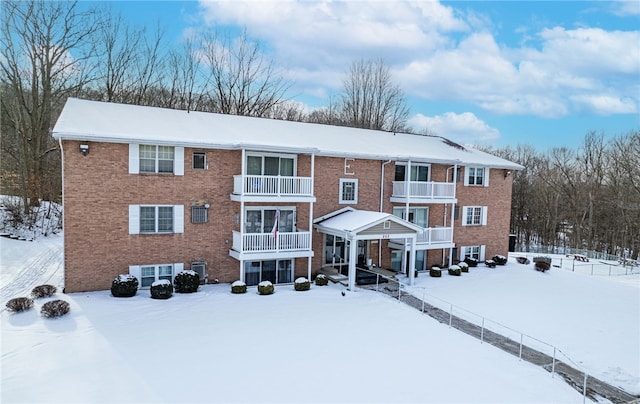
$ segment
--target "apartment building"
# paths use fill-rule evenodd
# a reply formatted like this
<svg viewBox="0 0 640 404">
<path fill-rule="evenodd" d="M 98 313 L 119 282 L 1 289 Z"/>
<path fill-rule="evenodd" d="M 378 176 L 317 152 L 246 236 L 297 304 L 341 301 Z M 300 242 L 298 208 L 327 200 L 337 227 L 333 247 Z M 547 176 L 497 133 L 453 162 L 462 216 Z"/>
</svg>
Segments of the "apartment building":
<svg viewBox="0 0 640 404">
<path fill-rule="evenodd" d="M 63 159 L 63 176 L 65 288 L 67 292 L 106 290 L 117 275 L 129 272 L 138 278 L 143 289 L 160 279 L 172 279 L 180 270 L 195 269 L 208 283 L 241 280 L 252 286 L 266 279 L 277 284 L 291 283 L 299 276 L 312 278 L 324 267 L 349 268 L 350 287 L 354 287 L 353 272 L 356 264 L 370 264 L 415 274 L 406 268 L 427 269 L 433 265 L 443 265 L 471 256 L 481 260 L 496 254 L 507 255 L 513 170 L 523 168 L 515 163 L 457 144 L 438 136 L 424 136 L 257 118 L 81 100 L 69 98 L 52 132 L 60 143 Z"/>
</svg>

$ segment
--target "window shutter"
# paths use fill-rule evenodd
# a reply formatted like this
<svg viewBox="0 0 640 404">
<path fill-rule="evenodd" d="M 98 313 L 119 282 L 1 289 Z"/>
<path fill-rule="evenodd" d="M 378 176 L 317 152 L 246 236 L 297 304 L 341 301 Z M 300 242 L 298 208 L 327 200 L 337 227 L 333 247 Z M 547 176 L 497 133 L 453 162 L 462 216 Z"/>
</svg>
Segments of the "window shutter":
<svg viewBox="0 0 640 404">
<path fill-rule="evenodd" d="M 468 211 L 469 207 L 462 207 L 462 211 L 461 222 L 462 226 L 466 226 L 468 225 L 467 223 Z"/>
<path fill-rule="evenodd" d="M 482 206 L 482 225 L 487 225 L 487 219 L 488 207 L 484 206 L 483 208 Z"/>
<path fill-rule="evenodd" d="M 173 266 L 173 277 L 175 278 L 176 275 L 184 270 L 184 263 L 174 263 Z"/>
<path fill-rule="evenodd" d="M 485 245 L 481 245 L 480 248 L 480 254 L 479 261 L 484 261 L 485 259 Z"/>
<path fill-rule="evenodd" d="M 463 172 L 464 184 L 464 186 L 468 186 L 469 184 L 469 178 L 468 171 L 468 167 L 464 167 L 464 169 L 459 170 Z"/>
<path fill-rule="evenodd" d="M 132 275 L 137 278 L 139 286 L 140 288 L 141 282 L 141 273 L 140 266 L 134 265 L 130 266 L 129 267 L 129 274 Z"/>
<path fill-rule="evenodd" d="M 139 145 L 137 144 L 129 144 L 129 174 L 139 174 Z"/>
<path fill-rule="evenodd" d="M 174 150 L 174 175 L 178 175 L 180 176 L 184 175 L 184 147 L 175 147 Z"/>
<path fill-rule="evenodd" d="M 466 258 L 467 252 L 467 247 L 461 247 L 460 250 L 460 255 L 459 260 L 462 261 Z"/>
<path fill-rule="evenodd" d="M 174 219 L 173 217 L 174 223 L 174 233 L 184 233 L 184 205 L 174 205 L 173 209 Z"/>
<path fill-rule="evenodd" d="M 139 205 L 129 205 L 129 234 L 140 234 L 140 209 Z"/>
<path fill-rule="evenodd" d="M 490 169 L 487 167 L 485 168 L 484 169 L 484 186 L 487 187 L 489 186 Z"/>
</svg>

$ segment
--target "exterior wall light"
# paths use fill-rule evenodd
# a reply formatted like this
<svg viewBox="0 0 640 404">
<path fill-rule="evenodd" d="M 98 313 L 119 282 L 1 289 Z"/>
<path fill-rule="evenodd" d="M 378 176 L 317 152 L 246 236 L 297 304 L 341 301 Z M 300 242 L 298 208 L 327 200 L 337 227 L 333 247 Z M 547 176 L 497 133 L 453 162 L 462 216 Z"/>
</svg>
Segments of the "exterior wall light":
<svg viewBox="0 0 640 404">
<path fill-rule="evenodd" d="M 79 150 L 82 154 L 86 156 L 89 152 L 89 145 L 87 144 L 80 144 L 79 149 Z"/>
</svg>

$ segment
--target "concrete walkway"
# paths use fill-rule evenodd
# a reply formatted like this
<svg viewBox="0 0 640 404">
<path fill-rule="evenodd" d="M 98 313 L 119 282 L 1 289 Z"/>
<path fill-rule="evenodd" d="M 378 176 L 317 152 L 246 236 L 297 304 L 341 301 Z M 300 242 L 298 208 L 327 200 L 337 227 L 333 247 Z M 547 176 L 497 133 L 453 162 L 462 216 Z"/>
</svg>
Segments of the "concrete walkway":
<svg viewBox="0 0 640 404">
<path fill-rule="evenodd" d="M 426 314 L 442 323 L 449 324 L 454 328 L 485 342 L 521 358 L 523 360 L 542 367 L 551 373 L 553 365 L 553 358 L 543 353 L 523 345 L 520 353 L 520 343 L 486 329 L 483 332 L 481 327 L 458 317 L 452 316 L 447 312 L 431 305 L 414 296 L 398 290 L 398 283 L 396 281 L 378 286 L 378 291 L 386 294 Z M 586 396 L 596 402 L 600 396 L 614 403 L 640 403 L 640 398 L 632 395 L 618 388 L 588 375 L 586 382 Z M 572 367 L 567 364 L 556 359 L 555 364 L 555 373 L 563 377 L 567 383 L 583 394 L 585 385 L 585 373 Z M 363 286 L 363 288 L 376 291 L 376 285 Z"/>
</svg>

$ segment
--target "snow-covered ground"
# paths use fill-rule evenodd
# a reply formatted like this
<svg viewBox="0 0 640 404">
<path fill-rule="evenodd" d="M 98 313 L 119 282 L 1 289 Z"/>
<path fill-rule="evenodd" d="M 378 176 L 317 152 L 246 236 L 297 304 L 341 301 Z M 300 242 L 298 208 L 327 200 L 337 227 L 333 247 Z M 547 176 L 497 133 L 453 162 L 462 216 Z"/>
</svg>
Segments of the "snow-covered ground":
<svg viewBox="0 0 640 404">
<path fill-rule="evenodd" d="M 292 286 L 280 286 L 272 296 L 258 296 L 251 287 L 246 295 L 231 295 L 229 284 L 203 286 L 197 294 L 179 294 L 166 301 L 150 299 L 145 289 L 132 298 L 113 299 L 108 291 L 55 295 L 71 303 L 71 313 L 55 320 L 40 318 L 39 309 L 48 299 L 36 301 L 35 309 L 22 313 L 1 312 L 2 335 L 0 402 L 483 402 L 582 402 L 582 396 L 558 377 L 440 323 L 384 295 L 369 291 L 345 292 L 341 286 L 314 287 L 308 292 L 295 292 Z M 618 277 L 590 277 L 555 268 L 543 274 L 516 263 L 490 270 L 479 267 L 460 277 L 431 278 L 421 275 L 414 290 L 456 304 L 556 345 L 581 365 L 606 372 L 625 386 L 637 388 L 640 360 L 638 352 L 640 291 L 636 282 L 620 282 Z M 31 287 L 44 282 L 61 286 L 62 236 L 27 242 L 0 238 L 3 307 L 8 298 L 25 295 Z M 27 262 L 40 262 L 29 271 L 25 267 Z M 46 269 L 40 275 L 26 275 L 37 269 Z"/>
</svg>

